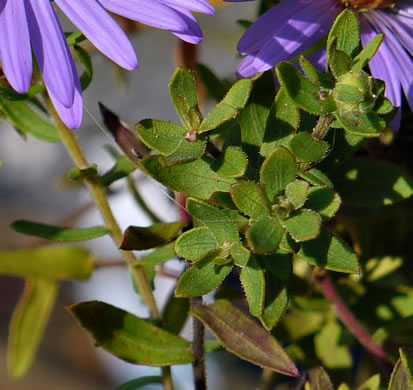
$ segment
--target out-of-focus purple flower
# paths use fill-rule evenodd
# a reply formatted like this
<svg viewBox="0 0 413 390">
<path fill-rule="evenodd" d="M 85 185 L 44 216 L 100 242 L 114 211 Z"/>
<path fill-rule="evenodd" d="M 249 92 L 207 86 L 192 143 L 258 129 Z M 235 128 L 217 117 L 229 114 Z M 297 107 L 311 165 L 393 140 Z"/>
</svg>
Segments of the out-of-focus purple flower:
<svg viewBox="0 0 413 390">
<path fill-rule="evenodd" d="M 50 0 L 0 0 L 0 57 L 4 73 L 11 86 L 19 93 L 26 93 L 31 84 L 32 72 L 32 48 L 35 55 L 44 79 L 48 92 L 59 115 L 67 126 L 72 129 L 80 127 L 83 110 L 83 102 L 79 79 L 72 56 L 53 6 Z M 156 28 L 168 30 L 183 40 L 196 44 L 203 40 L 202 31 L 191 12 L 194 11 L 212 15 L 215 9 L 205 0 L 55 0 L 54 2 L 60 9 L 97 49 L 120 66 L 128 70 L 136 70 L 139 65 L 135 52 L 127 36 L 107 11 L 111 12 Z"/>
<path fill-rule="evenodd" d="M 246 56 L 238 68 L 238 76 L 243 77 L 250 77 L 273 67 L 282 61 L 291 59 L 310 47 L 324 37 L 328 32 L 338 14 L 345 8 L 352 8 L 356 11 L 360 21 L 362 42 L 364 46 L 379 33 L 385 34 L 385 39 L 380 49 L 369 65 L 373 76 L 386 82 L 386 95 L 394 105 L 400 107 L 403 89 L 409 103 L 413 109 L 413 0 L 286 0 L 271 9 L 259 18 L 246 32 L 241 39 L 238 46 L 240 53 Z M 396 129 L 400 126 L 400 112 L 391 125 Z M 325 57 L 321 52 L 318 57 L 319 62 L 325 62 Z M 248 0 L 225 0 L 235 2 Z"/>
</svg>

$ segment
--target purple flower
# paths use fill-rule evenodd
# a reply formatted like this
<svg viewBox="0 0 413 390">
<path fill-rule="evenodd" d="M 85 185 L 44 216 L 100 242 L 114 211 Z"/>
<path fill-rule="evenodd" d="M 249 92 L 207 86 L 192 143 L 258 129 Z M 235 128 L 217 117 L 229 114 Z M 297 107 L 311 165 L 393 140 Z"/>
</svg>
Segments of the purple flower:
<svg viewBox="0 0 413 390">
<path fill-rule="evenodd" d="M 385 39 L 380 49 L 369 65 L 374 77 L 386 81 L 386 95 L 394 105 L 400 107 L 403 89 L 409 103 L 413 109 L 413 64 L 412 60 L 413 50 L 413 0 L 407 0 L 305 0 L 286 0 L 260 17 L 246 32 L 241 39 L 238 46 L 240 53 L 246 56 L 238 68 L 238 76 L 243 77 L 250 77 L 273 67 L 282 61 L 291 59 L 325 37 L 338 14 L 346 7 L 354 9 L 358 14 L 361 26 L 361 38 L 364 46 L 379 33 L 385 34 Z M 400 122 L 400 112 L 391 125 L 395 129 L 399 128 Z M 318 53 L 317 62 L 325 64 L 325 53 Z M 226 0 L 230 1 L 249 1 L 247 0 Z"/>
<path fill-rule="evenodd" d="M 32 72 L 32 48 L 36 57 L 49 94 L 58 114 L 69 128 L 79 128 L 82 120 L 83 102 L 79 79 L 72 56 L 53 6 L 50 0 L 0 0 L 0 57 L 4 73 L 11 86 L 19 93 L 26 93 L 31 84 Z M 126 35 L 107 11 L 120 15 L 157 28 L 168 30 L 183 40 L 196 44 L 202 41 L 203 37 L 199 26 L 191 11 L 213 14 L 215 9 L 205 0 L 55 0 L 54 2 L 72 22 L 90 41 L 101 52 L 120 66 L 128 70 L 136 70 L 139 65 L 134 49 Z"/>
</svg>

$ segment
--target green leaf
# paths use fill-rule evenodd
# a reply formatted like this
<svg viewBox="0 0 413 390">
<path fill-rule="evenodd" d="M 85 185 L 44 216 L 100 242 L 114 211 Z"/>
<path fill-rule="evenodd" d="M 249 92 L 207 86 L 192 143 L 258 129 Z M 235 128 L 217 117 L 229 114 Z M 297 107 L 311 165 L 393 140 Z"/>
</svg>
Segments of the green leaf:
<svg viewBox="0 0 413 390">
<path fill-rule="evenodd" d="M 299 171 L 298 174 L 300 177 L 307 181 L 314 186 L 334 187 L 333 186 L 333 184 L 329 178 L 321 171 L 315 168 L 313 168 L 307 171 Z"/>
<path fill-rule="evenodd" d="M 324 187 L 311 187 L 309 193 L 307 202 L 305 203 L 305 207 L 312 210 L 316 212 L 321 216 L 323 220 L 327 220 L 333 218 L 339 209 L 341 204 L 341 199 L 339 195 L 332 188 Z"/>
<path fill-rule="evenodd" d="M 387 256 L 380 258 L 375 258 L 369 259 L 365 266 L 365 270 L 363 273 L 364 278 L 369 282 L 374 282 L 385 277 L 389 275 L 398 269 L 403 265 L 403 259 L 400 257 L 396 257 Z"/>
<path fill-rule="evenodd" d="M 160 161 L 162 165 L 166 167 L 193 161 L 200 158 L 204 154 L 206 146 L 206 139 L 202 140 L 190 141 L 185 140 L 181 143 L 177 149 L 171 154 L 167 156 L 162 156 L 159 161 Z"/>
<path fill-rule="evenodd" d="M 179 334 L 184 326 L 189 314 L 190 306 L 190 300 L 186 298 L 178 298 L 173 295 L 171 295 L 164 310 L 163 317 L 162 316 L 163 321 L 164 329 L 174 334 Z"/>
<path fill-rule="evenodd" d="M 145 377 L 137 378 L 124 383 L 116 388 L 116 390 L 135 390 L 151 384 L 162 384 L 162 377 L 158 376 L 147 376 Z"/>
<path fill-rule="evenodd" d="M 175 257 L 176 255 L 174 247 L 175 241 L 166 245 L 159 247 L 149 254 L 141 258 L 141 260 L 134 266 L 137 267 L 147 265 L 155 266 L 156 265 L 161 264 Z"/>
<path fill-rule="evenodd" d="M 93 70 L 93 66 L 92 61 L 89 54 L 86 50 L 79 46 L 75 45 L 74 47 L 74 51 L 76 60 L 80 62 L 83 66 L 85 68 L 85 72 L 80 75 L 80 82 L 82 90 L 82 91 L 86 90 L 92 81 L 94 73 Z"/>
<path fill-rule="evenodd" d="M 113 182 L 124 178 L 137 169 L 137 167 L 127 156 L 123 156 L 118 158 L 114 166 L 106 173 L 101 177 L 101 184 L 106 187 L 110 186 Z"/>
<path fill-rule="evenodd" d="M 233 243 L 231 247 L 231 256 L 235 264 L 240 267 L 245 267 L 250 259 L 251 255 L 251 252 L 245 247 L 242 244 L 238 243 Z"/>
<path fill-rule="evenodd" d="M 223 192 L 230 192 L 231 185 L 235 183 L 235 179 L 224 178 L 220 176 L 210 168 L 214 160 L 205 157 L 186 164 L 164 167 L 159 160 L 160 156 L 148 156 L 141 161 L 141 167 L 147 174 L 171 189 L 185 194 L 189 196 L 193 196 L 202 199 L 208 199 L 213 193 L 218 191 Z"/>
<path fill-rule="evenodd" d="M 248 178 L 256 180 L 256 171 L 261 164 L 261 159 L 259 151 L 263 141 L 266 130 L 270 109 L 273 103 L 275 95 L 275 86 L 273 72 L 268 70 L 262 74 L 255 80 L 253 89 L 250 98 L 246 107 L 240 114 L 238 121 L 241 131 L 241 139 L 243 150 L 247 153 L 249 162 L 249 171 Z"/>
<path fill-rule="evenodd" d="M 168 243 L 177 237 L 186 225 L 182 220 L 178 222 L 168 223 L 156 223 L 148 227 L 130 226 L 126 229 L 120 249 L 125 250 L 142 250 L 149 249 Z"/>
<path fill-rule="evenodd" d="M 401 168 L 391 163 L 371 159 L 353 158 L 339 170 L 335 174 L 334 179 L 335 187 L 342 198 L 343 204 L 364 207 L 379 207 L 393 204 L 408 198 L 413 194 L 413 181 L 407 173 Z"/>
<path fill-rule="evenodd" d="M 320 72 L 315 68 L 313 64 L 302 55 L 300 55 L 299 60 L 300 65 L 303 71 L 310 81 L 315 85 L 319 87 L 321 86 L 320 79 Z"/>
<path fill-rule="evenodd" d="M 14 231 L 31 236 L 39 237 L 60 242 L 69 242 L 86 241 L 100 237 L 110 233 L 110 230 L 103 226 L 99 226 L 88 228 L 74 228 L 62 227 L 34 222 L 25 220 L 19 220 L 12 223 L 10 226 Z"/>
<path fill-rule="evenodd" d="M 9 376 L 13 379 L 19 379 L 28 371 L 33 361 L 42 338 L 58 293 L 58 284 L 52 280 L 40 279 L 30 279 L 26 281 L 23 294 L 14 312 L 10 325 L 8 344 L 8 358 L 7 360 Z"/>
<path fill-rule="evenodd" d="M 80 31 L 76 31 L 69 34 L 65 34 L 68 45 L 71 46 L 77 45 L 81 43 L 85 40 L 87 39 Z"/>
<path fill-rule="evenodd" d="M 216 161 L 214 169 L 219 175 L 225 178 L 236 178 L 240 177 L 244 175 L 247 169 L 248 161 L 247 157 L 243 151 L 237 147 L 230 146 L 226 148 L 225 153 L 222 159 Z"/>
<path fill-rule="evenodd" d="M 288 308 L 289 294 L 288 282 L 292 271 L 292 266 L 291 255 L 279 251 L 275 254 L 268 256 L 264 256 L 260 257 L 261 261 L 267 269 L 265 276 L 266 282 L 265 280 L 266 287 L 264 309 L 260 319 L 262 323 L 267 330 L 272 330 L 284 315 Z"/>
<path fill-rule="evenodd" d="M 334 387 L 332 383 L 330 378 L 326 372 L 322 367 L 317 367 L 319 368 L 314 368 L 310 370 L 308 374 L 309 378 L 310 385 L 311 390 L 334 390 Z"/>
<path fill-rule="evenodd" d="M 263 143 L 260 151 L 261 155 L 266 156 L 279 146 L 283 146 L 287 147 L 291 136 L 298 130 L 300 119 L 300 111 L 289 96 L 285 93 L 285 89 L 280 89 L 272 106 L 269 114 L 264 136 Z"/>
<path fill-rule="evenodd" d="M 352 66 L 352 71 L 362 70 L 370 61 L 375 55 L 379 49 L 384 39 L 384 34 L 377 34 L 359 54 L 354 58 Z"/>
<path fill-rule="evenodd" d="M 198 228 L 192 229 L 182 234 L 178 239 L 175 244 L 175 250 L 177 255 L 189 261 L 195 262 L 201 259 L 205 255 L 210 252 L 218 248 L 218 243 L 214 235 L 209 228 L 205 227 Z"/>
<path fill-rule="evenodd" d="M 345 130 L 351 134 L 357 135 L 365 137 L 376 137 L 382 134 L 386 127 L 386 122 L 379 116 L 373 111 L 366 114 L 359 114 L 350 117 L 342 114 L 344 113 L 336 112 L 335 111 L 335 115 L 341 125 Z"/>
<path fill-rule="evenodd" d="M 274 252 L 277 250 L 281 241 L 284 231 L 278 220 L 272 217 L 263 215 L 258 219 L 250 223 L 250 228 L 247 233 L 247 237 L 248 243 L 251 248 L 255 253 L 260 254 L 264 254 Z"/>
<path fill-rule="evenodd" d="M 181 126 L 174 123 L 152 119 L 146 119 L 139 122 L 135 127 L 141 141 L 150 148 L 164 156 L 168 156 L 178 149 L 179 146 L 184 142 L 188 142 L 185 138 L 188 130 Z"/>
<path fill-rule="evenodd" d="M 296 180 L 297 171 L 295 159 L 291 153 L 284 147 L 278 147 L 267 156 L 261 167 L 260 174 L 260 180 L 265 186 L 265 191 L 270 201 L 274 202 L 275 198 L 282 195 L 288 184 Z"/>
<path fill-rule="evenodd" d="M 413 354 L 412 350 L 406 347 L 404 347 L 399 349 L 400 354 L 400 358 L 408 377 L 409 383 L 413 388 Z"/>
<path fill-rule="evenodd" d="M 90 333 L 98 345 L 108 352 L 125 361 L 134 364 L 162 367 L 178 364 L 187 364 L 193 362 L 194 358 L 191 352 L 189 343 L 185 340 L 125 311 L 108 304 L 96 301 L 77 303 L 68 307 L 69 312 L 75 317 L 82 327 Z"/>
<path fill-rule="evenodd" d="M 380 378 L 380 374 L 376 374 L 370 378 L 358 387 L 357 390 L 380 390 L 380 382 L 381 382 Z"/>
<path fill-rule="evenodd" d="M 252 256 L 246 266 L 241 269 L 240 276 L 240 280 L 244 290 L 249 306 L 250 313 L 256 317 L 260 317 L 262 313 L 264 304 L 265 294 L 265 278 L 264 271 L 261 266 L 258 260 L 253 256 Z"/>
<path fill-rule="evenodd" d="M 293 205 L 297 209 L 303 206 L 307 199 L 307 197 L 310 188 L 308 183 L 304 181 L 300 180 L 295 180 L 287 185 L 286 190 L 286 194 L 287 198 Z"/>
<path fill-rule="evenodd" d="M 359 273 L 359 267 L 357 256 L 351 248 L 340 238 L 323 229 L 320 235 L 317 239 L 303 243 L 300 250 L 297 255 L 298 258 L 302 258 L 310 263 L 319 267 L 339 272 L 352 273 Z"/>
<path fill-rule="evenodd" d="M 321 223 L 321 219 L 319 215 L 311 210 L 304 209 L 300 209 L 292 213 L 291 213 L 289 217 L 285 219 L 280 221 L 281 225 L 285 228 L 296 242 L 300 242 L 312 240 L 317 237 L 320 233 Z"/>
<path fill-rule="evenodd" d="M 329 66 L 334 77 L 337 78 L 346 73 L 350 71 L 352 66 L 352 59 L 346 52 L 339 50 L 335 48 L 330 48 L 330 55 Z"/>
<path fill-rule="evenodd" d="M 91 275 L 94 267 L 95 257 L 84 249 L 70 246 L 42 246 L 42 247 L 4 251 L 0 252 L 0 275 L 12 276 L 26 278 L 35 278 L 57 280 L 87 280 Z"/>
<path fill-rule="evenodd" d="M 333 320 L 327 323 L 314 338 L 315 348 L 317 356 L 325 367 L 329 369 L 341 369 L 350 368 L 352 364 L 352 358 L 348 346 L 342 345 L 343 331 L 339 324 Z M 333 355 L 335 359 L 332 359 Z"/>
<path fill-rule="evenodd" d="M 302 162 L 306 162 L 310 163 L 318 161 L 326 154 L 329 148 L 329 144 L 327 142 L 319 140 L 313 138 L 311 134 L 304 132 L 300 132 L 292 137 L 289 143 L 289 148 L 298 161 Z"/>
<path fill-rule="evenodd" d="M 61 140 L 56 127 L 42 119 L 29 106 L 26 102 L 20 101 L 8 101 L 0 99 L 0 106 L 2 113 L 12 126 L 16 127 L 20 131 L 25 134 L 27 133 L 40 140 L 51 143 L 59 143 Z"/>
<path fill-rule="evenodd" d="M 189 214 L 193 217 L 194 223 L 198 226 L 207 226 L 217 239 L 219 245 L 223 245 L 225 243 L 239 242 L 239 238 L 238 229 L 232 219 L 226 211 L 218 208 L 208 203 L 192 198 L 188 198 L 186 204 L 186 208 Z"/>
<path fill-rule="evenodd" d="M 231 305 L 229 301 L 223 300 L 219 300 L 212 305 L 199 307 L 191 313 L 210 328 L 210 329 L 227 350 L 245 360 L 257 365 L 280 373 L 288 376 L 299 377 L 300 375 L 294 363 L 272 335 L 264 329 L 259 326 L 256 322 Z"/>
<path fill-rule="evenodd" d="M 195 77 L 193 72 L 189 70 L 181 68 L 178 68 L 175 72 L 170 83 L 170 93 L 172 101 L 182 122 L 187 130 L 197 130 L 202 116 L 201 116 L 198 105 L 198 101 Z"/>
<path fill-rule="evenodd" d="M 336 47 L 339 50 L 343 51 L 353 58 L 358 54 L 360 43 L 360 28 L 358 19 L 354 12 L 346 8 L 337 18 L 330 31 L 327 43 L 327 56 L 328 62 L 330 61 L 332 41 L 336 39 L 337 40 Z"/>
<path fill-rule="evenodd" d="M 199 132 L 201 133 L 215 129 L 224 123 L 237 117 L 239 113 L 246 105 L 252 90 L 253 82 L 251 79 L 241 79 L 232 86 L 222 101 L 214 108 L 209 112 L 200 125 Z"/>
<path fill-rule="evenodd" d="M 390 380 L 388 387 L 388 390 L 413 390 L 413 385 L 409 379 L 409 377 L 405 367 L 401 359 L 399 359 L 394 367 Z"/>
<path fill-rule="evenodd" d="M 227 93 L 227 89 L 223 82 L 215 75 L 211 69 L 206 66 L 202 64 L 198 63 L 196 66 L 196 70 L 199 77 L 206 88 L 208 92 L 209 97 L 216 100 L 217 102 L 223 99 Z"/>
<path fill-rule="evenodd" d="M 232 186 L 231 193 L 232 199 L 239 210 L 243 213 L 253 218 L 258 218 L 261 216 L 269 213 L 269 210 L 265 200 L 265 197 L 261 188 L 258 183 L 250 182 L 241 182 Z"/>
<path fill-rule="evenodd" d="M 218 265 L 213 261 L 215 254 L 207 255 L 195 264 L 183 274 L 178 283 L 178 285 L 175 291 L 175 296 L 183 298 L 186 297 L 195 297 L 207 294 L 217 288 L 231 271 L 233 267 L 233 264 L 229 263 L 222 265 Z"/>
<path fill-rule="evenodd" d="M 298 107 L 312 114 L 325 115 L 335 109 L 335 105 L 331 104 L 331 98 L 325 99 L 320 94 L 320 88 L 315 85 L 305 77 L 292 65 L 286 62 L 281 62 L 276 68 L 277 75 L 282 86 L 288 95 Z"/>
</svg>

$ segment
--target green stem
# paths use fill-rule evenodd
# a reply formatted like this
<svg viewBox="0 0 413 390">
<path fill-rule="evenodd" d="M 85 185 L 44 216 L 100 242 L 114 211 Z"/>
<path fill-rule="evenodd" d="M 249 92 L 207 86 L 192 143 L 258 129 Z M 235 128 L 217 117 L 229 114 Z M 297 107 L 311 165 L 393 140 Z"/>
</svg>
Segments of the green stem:
<svg viewBox="0 0 413 390">
<path fill-rule="evenodd" d="M 130 174 L 127 179 L 128 187 L 135 200 L 148 217 L 150 218 L 153 223 L 158 223 L 162 222 L 152 211 L 148 206 L 140 194 L 138 190 L 135 185 L 133 178 Z"/>
<path fill-rule="evenodd" d="M 331 114 L 323 116 L 322 117 L 321 115 L 314 129 L 313 130 L 313 138 L 317 139 L 318 140 L 322 140 L 327 134 L 334 119 L 334 116 Z"/>
<path fill-rule="evenodd" d="M 87 177 L 84 181 L 90 193 L 105 222 L 105 226 L 111 231 L 111 236 L 116 246 L 119 248 L 123 240 L 123 234 L 112 212 L 104 189 L 98 177 Z M 156 318 L 161 317 L 154 297 L 151 284 L 147 278 L 143 268 L 139 266 L 138 260 L 132 252 L 119 250 L 131 271 L 136 285 L 146 306 L 148 307 L 151 317 Z M 88 168 L 90 165 L 86 158 L 74 133 L 61 121 L 52 104 L 50 104 L 50 110 L 56 122 L 58 130 L 62 140 L 77 168 L 82 169 Z M 171 371 L 170 367 L 165 367 L 162 369 L 164 390 L 173 390 L 173 385 Z"/>
<path fill-rule="evenodd" d="M 262 390 L 272 390 L 274 387 L 276 382 L 277 374 L 277 373 L 271 370 L 264 368 L 262 373 L 260 386 L 259 389 Z"/>
</svg>

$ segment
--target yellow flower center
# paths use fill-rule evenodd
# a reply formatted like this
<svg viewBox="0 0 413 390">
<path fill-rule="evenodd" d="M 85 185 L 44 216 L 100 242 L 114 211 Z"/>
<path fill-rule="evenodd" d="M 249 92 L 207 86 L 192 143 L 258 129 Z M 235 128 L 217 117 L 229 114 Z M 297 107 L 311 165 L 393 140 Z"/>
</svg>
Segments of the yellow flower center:
<svg viewBox="0 0 413 390">
<path fill-rule="evenodd" d="M 360 12 L 364 12 L 368 11 L 372 9 L 379 8 L 393 7 L 395 5 L 396 1 L 392 0 L 340 0 L 342 4 L 346 7 L 350 7 Z"/>
</svg>

